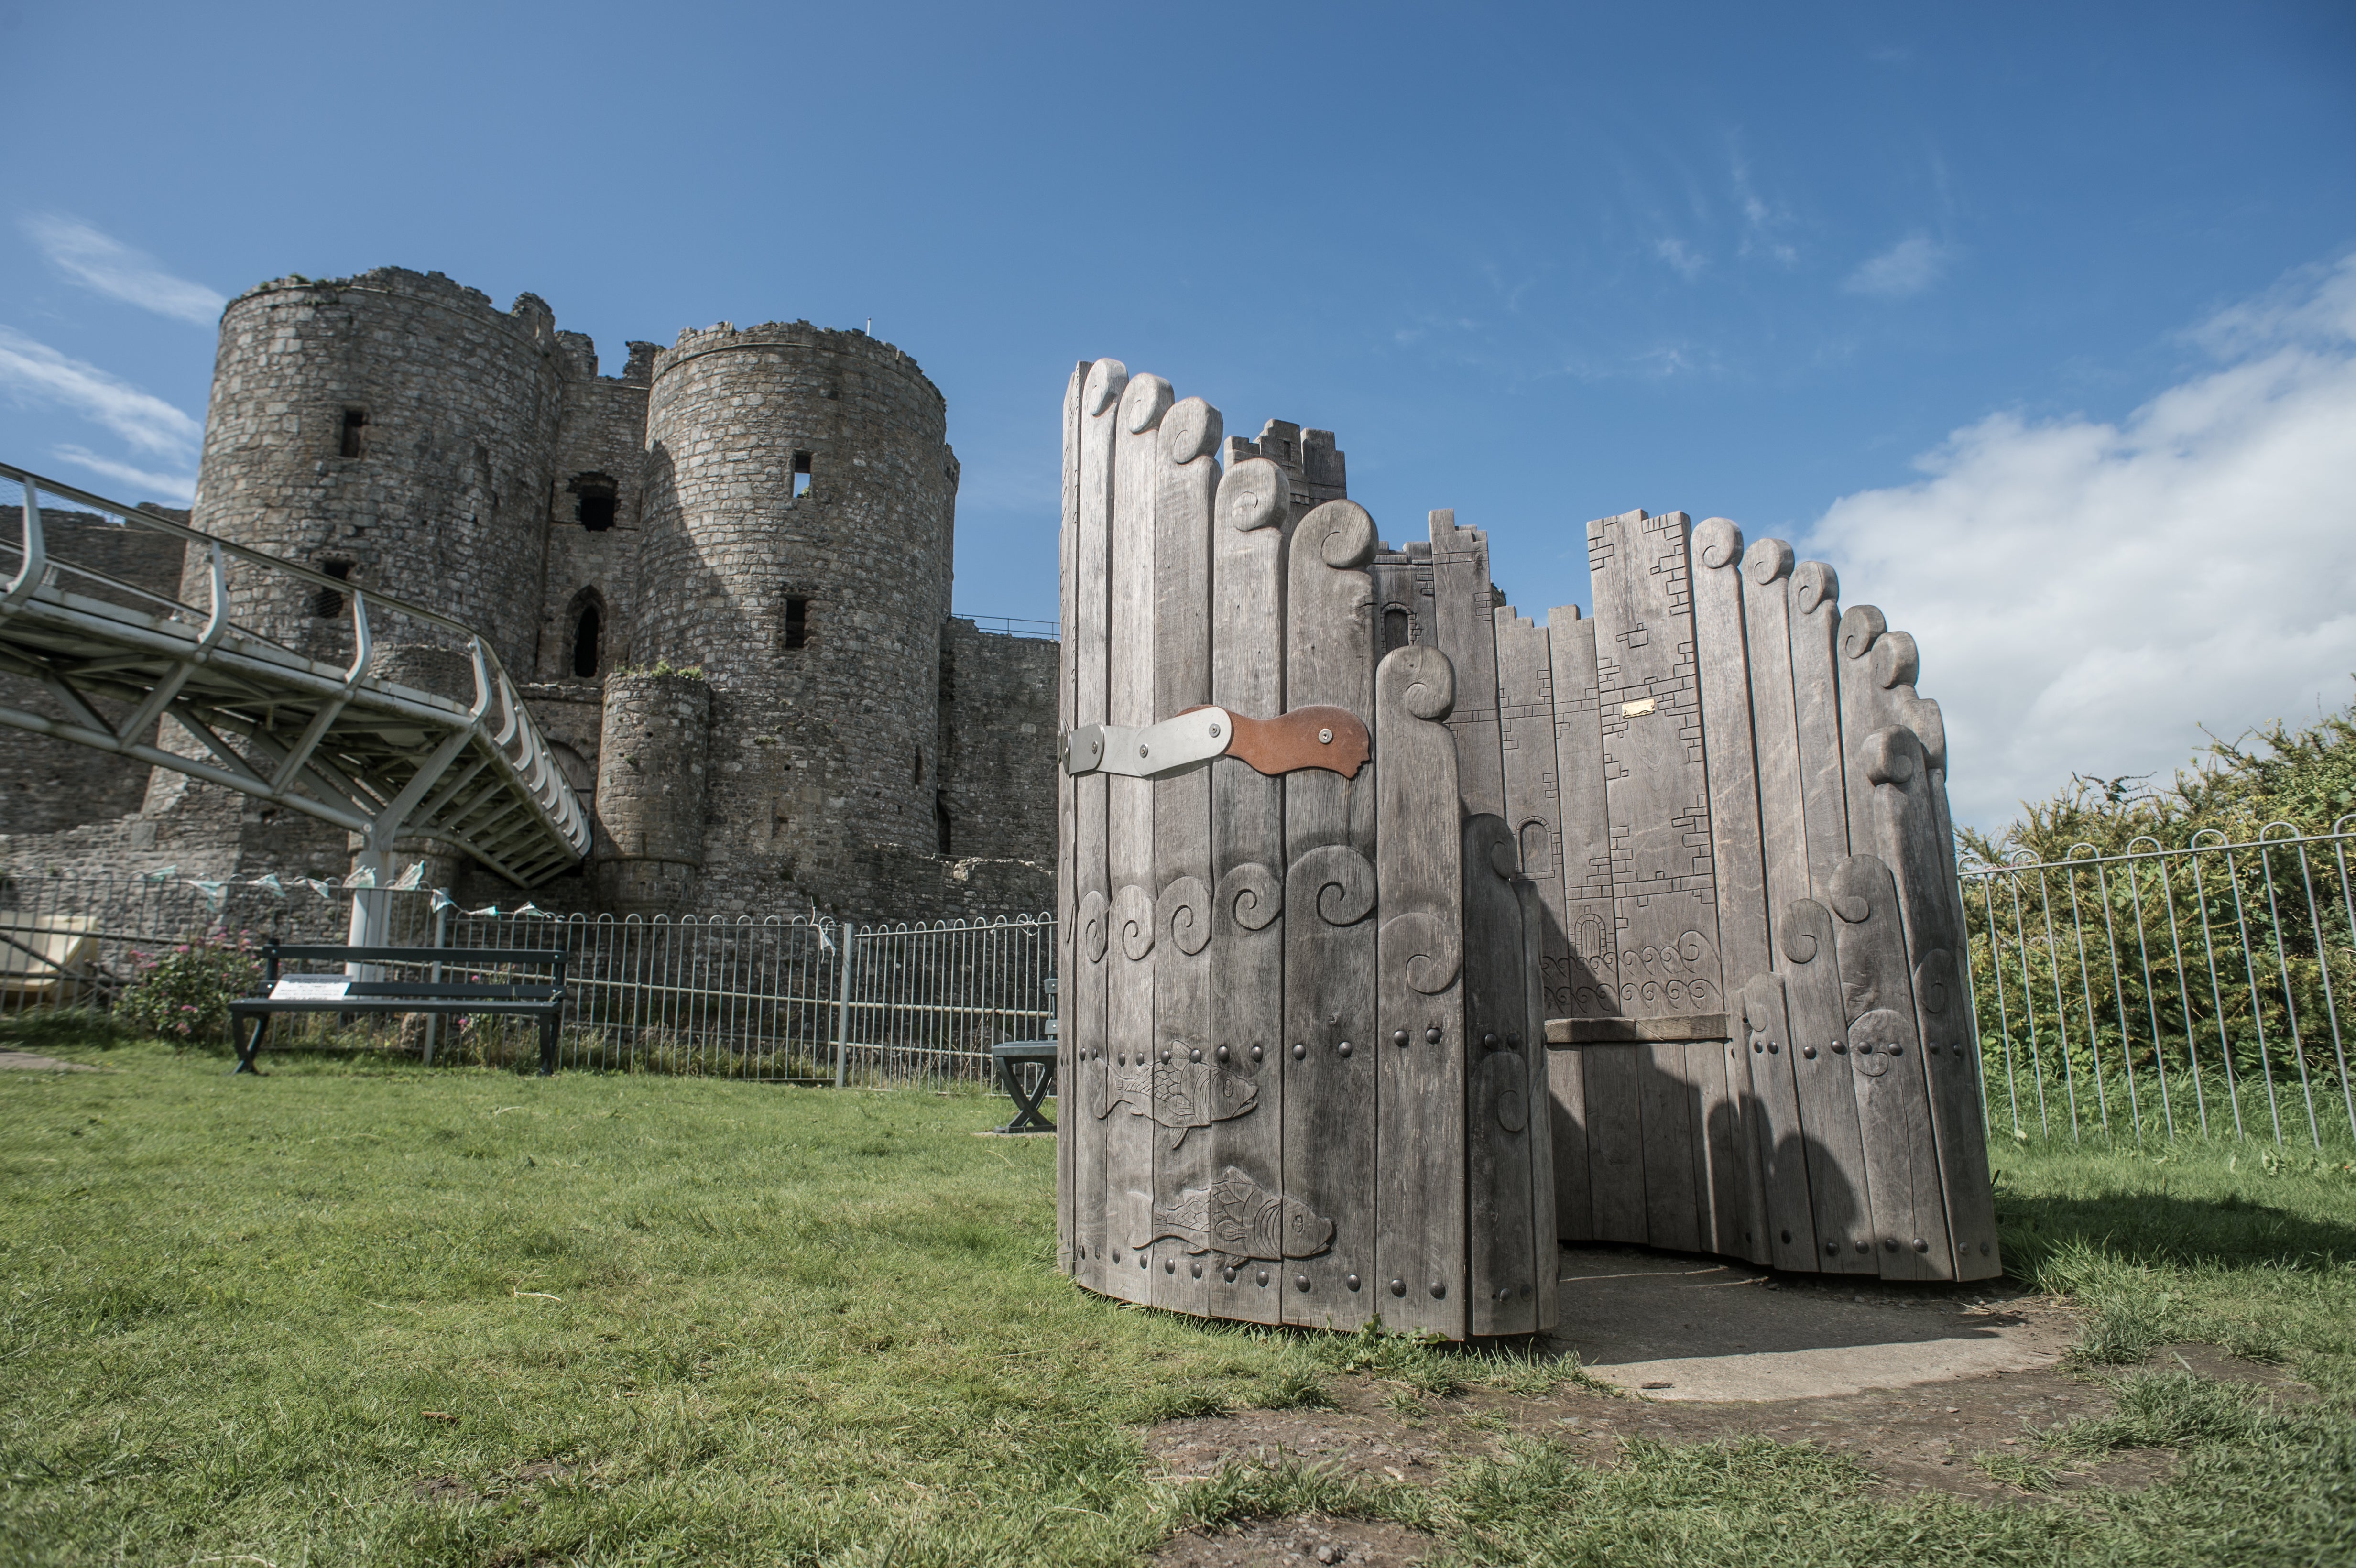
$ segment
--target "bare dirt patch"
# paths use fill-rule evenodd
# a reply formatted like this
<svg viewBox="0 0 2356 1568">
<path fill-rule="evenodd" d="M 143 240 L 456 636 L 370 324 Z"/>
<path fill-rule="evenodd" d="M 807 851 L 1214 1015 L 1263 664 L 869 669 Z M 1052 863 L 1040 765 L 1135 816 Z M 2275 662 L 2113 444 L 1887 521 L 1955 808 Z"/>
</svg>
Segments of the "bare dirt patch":
<svg viewBox="0 0 2356 1568">
<path fill-rule="evenodd" d="M 1231 1531 L 1184 1531 L 1161 1545 L 1149 1559 L 1162 1568 L 1257 1568 L 1263 1564 L 1309 1565 L 1347 1563 L 1354 1568 L 1406 1568 L 1421 1562 L 1432 1544 L 1430 1538 L 1396 1524 L 1298 1515 L 1291 1518 L 1258 1520 Z"/>
</svg>

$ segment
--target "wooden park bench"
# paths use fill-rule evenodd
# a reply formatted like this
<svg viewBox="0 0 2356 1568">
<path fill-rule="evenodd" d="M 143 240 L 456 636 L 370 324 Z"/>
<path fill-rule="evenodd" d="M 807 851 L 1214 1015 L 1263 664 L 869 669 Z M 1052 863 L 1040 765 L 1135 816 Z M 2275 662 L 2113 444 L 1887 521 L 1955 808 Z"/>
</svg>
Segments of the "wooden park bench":
<svg viewBox="0 0 2356 1568">
<path fill-rule="evenodd" d="M 501 1015 L 537 1018 L 540 1028 L 540 1074 L 552 1076 L 556 1067 L 558 1030 L 565 998 L 566 950 L 380 947 L 271 943 L 264 945 L 264 994 L 233 1000 L 229 1008 L 239 1055 L 237 1072 L 252 1072 L 272 1017 L 280 1013 Z M 443 978 L 410 980 L 356 978 L 347 974 L 281 974 L 283 962 L 364 965 L 363 975 L 383 965 L 439 966 Z M 472 971 L 492 971 L 509 977 L 516 970 L 547 971 L 546 981 L 475 978 Z"/>
</svg>

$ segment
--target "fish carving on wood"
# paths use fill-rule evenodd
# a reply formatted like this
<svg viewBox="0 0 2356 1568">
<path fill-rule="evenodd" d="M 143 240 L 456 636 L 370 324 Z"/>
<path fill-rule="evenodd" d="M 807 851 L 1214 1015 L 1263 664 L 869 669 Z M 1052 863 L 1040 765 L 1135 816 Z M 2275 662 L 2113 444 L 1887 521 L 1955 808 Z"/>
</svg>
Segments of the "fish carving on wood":
<svg viewBox="0 0 2356 1568">
<path fill-rule="evenodd" d="M 1219 1253 L 1232 1268 L 1249 1259 L 1274 1261 L 1312 1257 L 1328 1251 L 1335 1230 L 1333 1220 L 1317 1215 L 1303 1202 L 1264 1188 L 1237 1167 L 1227 1166 L 1207 1189 L 1183 1190 L 1174 1204 L 1153 1204 L 1146 1233 L 1132 1239 L 1131 1247 L 1141 1251 L 1164 1237 L 1182 1240 L 1191 1253 Z"/>
<path fill-rule="evenodd" d="M 1250 1112 L 1256 1105 L 1259 1088 L 1253 1079 L 1210 1062 L 1154 1063 L 1141 1056 L 1116 1059 L 1116 1066 L 1107 1071 L 1105 1101 L 1096 1114 L 1100 1120 L 1125 1104 L 1132 1115 L 1149 1115 L 1158 1125 L 1177 1131 L 1172 1148 L 1182 1146 L 1189 1131 Z"/>
</svg>

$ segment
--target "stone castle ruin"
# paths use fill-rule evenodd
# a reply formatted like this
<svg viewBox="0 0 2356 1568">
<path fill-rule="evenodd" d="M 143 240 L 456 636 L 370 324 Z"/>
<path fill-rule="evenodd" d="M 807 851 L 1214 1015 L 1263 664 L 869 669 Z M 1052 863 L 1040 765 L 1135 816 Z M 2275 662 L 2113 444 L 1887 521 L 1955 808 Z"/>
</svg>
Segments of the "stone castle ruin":
<svg viewBox="0 0 2356 1568">
<path fill-rule="evenodd" d="M 531 893 L 542 906 L 626 913 L 1013 914 L 1052 907 L 1056 675 L 1054 643 L 989 633 L 950 614 L 958 460 L 947 442 L 944 397 L 906 354 L 869 336 L 793 323 L 684 331 L 670 348 L 633 342 L 619 377 L 600 376 L 594 346 L 528 293 L 508 309 L 440 274 L 386 269 L 340 280 L 281 279 L 243 293 L 223 313 L 192 527 L 369 590 L 430 606 L 475 628 L 510 672 L 594 826 L 588 863 Z M 0 861 L 17 870 L 177 868 L 181 876 L 344 875 L 355 847 L 339 829 L 222 788 L 41 736 L 11 731 L 0 766 Z M 237 621 L 318 660 L 348 661 L 355 635 L 343 593 L 232 581 Z M 101 557 L 123 580 L 171 593 L 201 567 L 168 539 L 51 514 L 59 552 Z M 404 840 L 396 854 L 468 903 L 514 898 L 514 890 L 444 842 Z M 469 690 L 466 660 L 442 648 L 380 651 L 401 681 L 449 696 Z M 30 682 L 0 674 L 0 702 L 46 713 L 51 699 Z M 159 746 L 193 745 L 166 718 Z"/>
</svg>

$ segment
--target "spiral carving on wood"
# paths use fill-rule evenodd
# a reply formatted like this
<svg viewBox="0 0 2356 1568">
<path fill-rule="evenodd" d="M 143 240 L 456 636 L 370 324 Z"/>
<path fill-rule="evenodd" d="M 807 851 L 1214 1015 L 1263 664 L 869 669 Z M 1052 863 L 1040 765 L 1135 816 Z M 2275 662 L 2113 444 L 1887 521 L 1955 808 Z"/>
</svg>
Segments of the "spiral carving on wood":
<svg viewBox="0 0 2356 1568">
<path fill-rule="evenodd" d="M 1346 845 L 1324 845 L 1307 851 L 1290 869 L 1285 902 L 1298 907 L 1305 901 L 1313 906 L 1325 923 L 1341 927 L 1355 923 L 1372 912 L 1377 897 L 1375 868 L 1361 853 Z"/>
<path fill-rule="evenodd" d="M 1231 528 L 1242 533 L 1281 525 L 1290 516 L 1290 480 L 1279 464 L 1267 458 L 1248 458 L 1237 463 L 1222 476 L 1217 495 L 1216 514 Z"/>
<path fill-rule="evenodd" d="M 1511 880 L 1519 874 L 1518 845 L 1512 828 L 1503 818 L 1486 813 L 1469 818 L 1465 826 L 1466 866 L 1483 863 L 1501 880 Z"/>
<path fill-rule="evenodd" d="M 1462 932 L 1457 923 L 1423 911 L 1409 911 L 1383 923 L 1380 942 L 1386 958 L 1394 951 L 1407 952 L 1406 975 L 1408 985 L 1419 993 L 1434 996 L 1448 989 L 1461 973 L 1462 958 Z"/>
<path fill-rule="evenodd" d="M 1702 521 L 1693 531 L 1691 544 L 1705 567 L 1715 570 L 1722 569 L 1740 562 L 1743 552 L 1743 538 L 1739 526 L 1729 518 L 1714 517 Z"/>
<path fill-rule="evenodd" d="M 1108 943 L 1108 901 L 1100 891 L 1089 890 L 1079 901 L 1080 944 L 1082 953 L 1089 964 L 1100 963 L 1105 955 Z"/>
<path fill-rule="evenodd" d="M 1376 671 L 1376 697 L 1378 712 L 1396 705 L 1413 717 L 1436 722 L 1445 720 L 1453 710 L 1455 697 L 1454 668 L 1444 654 L 1431 645 L 1411 645 L 1394 650 L 1383 659 Z"/>
<path fill-rule="evenodd" d="M 1210 891 L 1200 878 L 1189 876 L 1175 879 L 1162 890 L 1155 907 L 1155 933 L 1166 932 L 1181 952 L 1189 955 L 1200 953 L 1208 943 L 1212 933 Z"/>
<path fill-rule="evenodd" d="M 1870 668 L 1875 684 L 1885 689 L 1912 685 L 1918 677 L 1919 654 L 1914 639 L 1904 631 L 1890 631 L 1881 637 L 1870 652 Z"/>
<path fill-rule="evenodd" d="M 1794 571 L 1793 587 L 1795 607 L 1804 614 L 1813 613 L 1822 605 L 1837 602 L 1838 581 L 1835 570 L 1827 563 L 1812 560 L 1799 564 Z"/>
<path fill-rule="evenodd" d="M 1831 955 L 1832 917 L 1825 906 L 1812 899 L 1796 900 L 1788 910 L 1782 930 L 1780 944 L 1786 959 L 1794 964 L 1808 964 Z"/>
<path fill-rule="evenodd" d="M 1244 862 L 1230 869 L 1220 880 L 1216 895 L 1217 907 L 1226 911 L 1237 925 L 1250 932 L 1264 929 L 1277 919 L 1283 908 L 1283 886 L 1270 868 L 1257 862 Z"/>
<path fill-rule="evenodd" d="M 1161 426 L 1162 461 L 1180 466 L 1215 453 L 1223 433 L 1223 419 L 1220 411 L 1200 397 L 1191 397 L 1176 401 L 1163 417 Z"/>
<path fill-rule="evenodd" d="M 1742 559 L 1742 571 L 1751 581 L 1762 586 L 1791 573 L 1794 560 L 1794 553 L 1790 544 L 1783 539 L 1767 539 L 1757 541 L 1749 547 Z"/>
<path fill-rule="evenodd" d="M 1143 887 L 1133 883 L 1121 885 L 1115 892 L 1112 908 L 1113 923 L 1119 929 L 1121 952 L 1131 961 L 1141 961 L 1151 953 L 1155 944 L 1155 923 L 1152 899 Z"/>
<path fill-rule="evenodd" d="M 1852 661 L 1864 658 L 1887 628 L 1886 617 L 1878 607 L 1870 604 L 1857 604 L 1846 608 L 1839 624 L 1841 651 L 1844 658 Z"/>
<path fill-rule="evenodd" d="M 1295 549 L 1304 538 L 1315 541 L 1324 563 L 1339 571 L 1364 568 L 1373 558 L 1378 539 L 1372 517 L 1358 504 L 1343 498 L 1320 504 L 1304 517 L 1295 536 Z"/>
<path fill-rule="evenodd" d="M 1090 416 L 1100 416 L 1110 410 L 1122 394 L 1130 379 L 1129 371 L 1123 362 L 1110 358 L 1101 358 L 1091 365 L 1084 389 L 1084 408 Z"/>
<path fill-rule="evenodd" d="M 1889 1072 L 1893 1060 L 1912 1034 L 1911 1027 L 1898 1012 L 1887 1008 L 1875 1008 L 1858 1016 L 1846 1031 L 1850 1059 L 1857 1072 L 1869 1077 L 1881 1077 Z"/>
<path fill-rule="evenodd" d="M 1616 967 L 1617 995 L 1621 1010 L 1632 1016 L 1644 1016 L 1645 1011 L 1665 1008 L 1673 1013 L 1706 1012 L 1721 1008 L 1723 994 L 1714 976 L 1719 966 L 1716 946 L 1697 930 L 1688 928 L 1672 944 L 1622 949 Z"/>
<path fill-rule="evenodd" d="M 1839 966 L 1846 1017 L 1854 1018 L 1878 1008 L 1911 1009 L 1902 921 L 1891 868 L 1879 857 L 1869 854 L 1847 857 L 1836 863 L 1828 878 L 1831 906 L 1844 924 L 1860 928 L 1858 932 L 1840 935 Z"/>
<path fill-rule="evenodd" d="M 1139 434 L 1156 428 L 1173 404 L 1173 389 L 1166 379 L 1157 375 L 1146 374 L 1131 378 L 1122 394 L 1121 418 L 1124 428 L 1131 434 Z"/>
<path fill-rule="evenodd" d="M 1954 956 L 1946 948 L 1937 948 L 1924 955 L 1913 972 L 1917 1001 L 1926 1015 L 1944 1015 L 1956 991 Z"/>
</svg>

